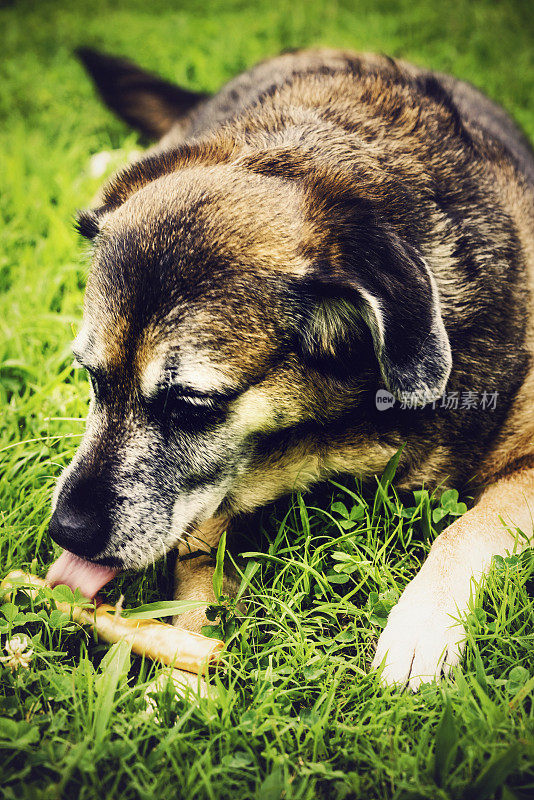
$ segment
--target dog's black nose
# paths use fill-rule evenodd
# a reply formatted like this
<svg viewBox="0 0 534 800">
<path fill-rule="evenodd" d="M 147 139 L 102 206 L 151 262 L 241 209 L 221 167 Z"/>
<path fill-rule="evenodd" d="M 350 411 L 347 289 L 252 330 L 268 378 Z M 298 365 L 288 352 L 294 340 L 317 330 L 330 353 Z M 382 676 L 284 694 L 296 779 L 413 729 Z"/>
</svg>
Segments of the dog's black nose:
<svg viewBox="0 0 534 800">
<path fill-rule="evenodd" d="M 49 525 L 49 533 L 53 540 L 62 547 L 81 557 L 91 558 L 98 554 L 104 547 L 109 538 L 109 515 L 106 511 L 103 494 L 96 481 L 84 479 L 63 487 Z"/>
</svg>

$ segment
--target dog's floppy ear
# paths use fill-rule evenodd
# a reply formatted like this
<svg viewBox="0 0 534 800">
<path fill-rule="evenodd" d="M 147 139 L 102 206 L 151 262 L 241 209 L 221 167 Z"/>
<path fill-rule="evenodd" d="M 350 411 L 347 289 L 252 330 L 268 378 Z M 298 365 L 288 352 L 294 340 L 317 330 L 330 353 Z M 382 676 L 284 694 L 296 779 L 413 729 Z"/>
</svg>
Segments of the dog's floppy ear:
<svg viewBox="0 0 534 800">
<path fill-rule="evenodd" d="M 175 86 L 148 72 L 144 71 L 128 60 L 112 56 L 84 47 L 76 50 L 76 54 L 91 76 L 104 102 L 119 116 L 150 139 L 158 139 L 170 130 L 171 126 L 202 100 L 205 96 Z"/>
<path fill-rule="evenodd" d="M 451 347 L 442 319 L 438 292 L 434 279 L 420 253 L 386 225 L 378 224 L 365 214 L 356 225 L 352 222 L 345 226 L 327 258 L 316 263 L 307 279 L 308 297 L 312 298 L 310 315 L 302 338 L 304 351 L 314 358 L 356 357 L 363 322 L 370 329 L 375 352 L 386 387 L 399 399 L 411 394 L 414 404 L 422 406 L 437 399 L 443 394 L 452 366 Z"/>
</svg>

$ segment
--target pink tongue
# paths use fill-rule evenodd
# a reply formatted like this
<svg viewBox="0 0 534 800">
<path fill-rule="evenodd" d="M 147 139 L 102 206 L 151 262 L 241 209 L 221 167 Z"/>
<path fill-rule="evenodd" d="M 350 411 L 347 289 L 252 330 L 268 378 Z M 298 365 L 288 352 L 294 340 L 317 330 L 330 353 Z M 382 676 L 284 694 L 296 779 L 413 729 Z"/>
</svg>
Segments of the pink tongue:
<svg viewBox="0 0 534 800">
<path fill-rule="evenodd" d="M 60 556 L 50 568 L 47 574 L 47 580 L 53 587 L 60 584 L 67 584 L 73 591 L 78 587 L 83 595 L 92 600 L 99 590 L 112 579 L 116 576 L 119 570 L 99 565 L 83 559 L 65 549 Z"/>
</svg>

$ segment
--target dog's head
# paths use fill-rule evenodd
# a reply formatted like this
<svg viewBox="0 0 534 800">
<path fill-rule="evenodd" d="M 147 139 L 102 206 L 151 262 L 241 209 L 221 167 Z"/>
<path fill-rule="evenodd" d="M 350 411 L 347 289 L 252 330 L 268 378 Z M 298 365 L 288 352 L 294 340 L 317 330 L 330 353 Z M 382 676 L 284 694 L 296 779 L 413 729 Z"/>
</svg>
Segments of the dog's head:
<svg viewBox="0 0 534 800">
<path fill-rule="evenodd" d="M 94 242 L 93 262 L 86 293 L 83 326 L 73 345 L 74 355 L 92 379 L 92 396 L 85 435 L 79 451 L 58 482 L 50 533 L 63 547 L 86 558 L 124 568 L 141 568 L 169 550 L 190 530 L 222 509 L 229 513 L 250 509 L 291 490 L 302 475 L 318 478 L 327 460 L 329 428 L 361 430 L 351 440 L 361 473 L 381 470 L 380 457 L 369 449 L 362 418 L 367 399 L 384 384 L 396 396 L 412 391 L 428 402 L 442 395 L 452 362 L 433 280 L 422 257 L 374 213 L 372 205 L 340 186 L 335 190 L 296 161 L 289 175 L 289 155 L 278 158 L 278 175 L 269 157 L 221 158 L 197 146 L 160 157 L 153 156 L 127 170 L 107 188 L 101 208 L 80 214 L 79 230 Z"/>
</svg>

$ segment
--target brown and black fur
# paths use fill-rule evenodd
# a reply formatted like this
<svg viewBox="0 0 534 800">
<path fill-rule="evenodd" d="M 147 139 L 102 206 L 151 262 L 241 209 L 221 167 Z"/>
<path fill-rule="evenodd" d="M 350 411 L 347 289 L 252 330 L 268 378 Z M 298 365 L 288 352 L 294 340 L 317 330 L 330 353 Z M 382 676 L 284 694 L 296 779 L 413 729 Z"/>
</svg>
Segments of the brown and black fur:
<svg viewBox="0 0 534 800">
<path fill-rule="evenodd" d="M 79 53 L 110 107 L 150 137 L 162 137 L 143 159 L 126 168 L 104 188 L 99 206 L 79 216 L 80 233 L 95 241 L 95 261 L 88 285 L 85 314 L 106 362 L 94 369 L 100 419 L 63 482 L 50 531 L 59 543 L 88 557 L 127 567 L 143 567 L 150 558 L 140 542 L 147 524 L 166 516 L 151 552 L 157 556 L 193 535 L 212 545 L 232 517 L 341 471 L 371 478 L 405 442 L 396 479 L 402 488 L 467 485 L 478 494 L 499 474 L 534 465 L 533 373 L 534 157 L 528 143 L 505 112 L 468 84 L 383 57 L 332 51 L 291 53 L 257 66 L 208 99 L 170 86 L 126 62 L 85 50 Z M 201 352 L 203 361 L 224 371 L 226 386 L 214 396 L 208 413 L 177 408 L 169 417 L 162 394 L 150 402 L 139 388 L 145 367 L 164 342 L 179 371 L 181 353 Z M 191 519 L 174 539 L 165 529 L 176 494 L 195 491 L 211 481 L 228 488 L 207 518 Z M 499 393 L 495 410 L 442 408 L 443 392 Z M 420 400 L 416 408 L 376 410 L 375 393 L 385 387 L 398 399 L 414 393 Z M 83 539 L 60 520 L 81 506 L 93 522 Z M 123 465 L 143 429 L 154 436 L 148 453 Z M 135 512 L 128 489 L 131 482 L 156 486 Z M 101 501 L 97 521 L 87 508 L 95 491 Z"/>
</svg>

